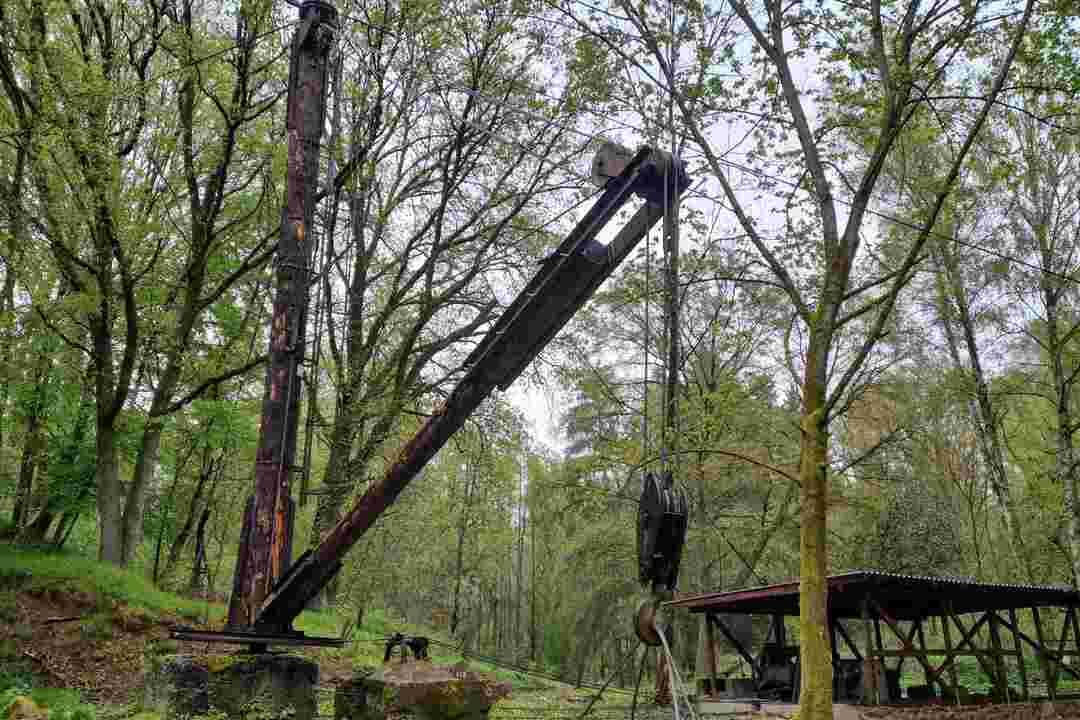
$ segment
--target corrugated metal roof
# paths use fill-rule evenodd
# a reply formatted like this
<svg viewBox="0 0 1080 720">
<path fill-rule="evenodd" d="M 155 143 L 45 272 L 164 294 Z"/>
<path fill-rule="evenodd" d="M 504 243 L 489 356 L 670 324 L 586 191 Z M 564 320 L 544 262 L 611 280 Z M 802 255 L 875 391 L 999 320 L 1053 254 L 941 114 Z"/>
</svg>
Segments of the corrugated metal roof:
<svg viewBox="0 0 1080 720">
<path fill-rule="evenodd" d="M 1080 605 L 1080 593 L 1064 586 L 1055 586 L 982 582 L 964 578 L 909 575 L 870 570 L 857 570 L 827 577 L 830 613 L 837 617 L 862 617 L 867 602 L 872 601 L 895 618 L 902 619 L 940 615 L 950 611 L 959 614 L 989 610 L 1000 610 L 1033 606 L 1046 607 Z M 798 615 L 799 580 L 793 580 L 781 583 L 738 590 L 708 593 L 683 598 L 667 603 L 668 607 L 685 608 L 695 612 L 709 612 Z"/>
</svg>

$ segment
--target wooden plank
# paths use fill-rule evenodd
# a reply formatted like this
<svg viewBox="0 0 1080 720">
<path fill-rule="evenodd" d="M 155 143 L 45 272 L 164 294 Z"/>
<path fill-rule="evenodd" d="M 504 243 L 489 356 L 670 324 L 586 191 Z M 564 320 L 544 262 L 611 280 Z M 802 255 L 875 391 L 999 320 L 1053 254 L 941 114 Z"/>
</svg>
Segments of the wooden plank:
<svg viewBox="0 0 1080 720">
<path fill-rule="evenodd" d="M 757 664 L 750 653 L 724 623 L 714 614 L 707 614 L 708 619 L 735 648 L 740 655 L 750 666 L 756 685 L 759 672 Z"/>
<path fill-rule="evenodd" d="M 884 649 L 884 645 L 882 636 L 880 619 L 875 614 L 873 617 L 873 622 L 876 644 L 877 649 L 880 650 Z M 871 647 L 868 641 L 867 647 Z"/>
<path fill-rule="evenodd" d="M 996 683 L 1000 688 L 1004 694 L 1006 702 L 1011 702 L 1010 691 L 1008 683 L 1008 677 L 1002 656 L 1002 648 L 997 626 L 998 623 L 997 614 L 992 611 L 988 613 L 989 617 L 988 627 L 992 646 L 995 651 L 993 657 L 996 673 Z"/>
<path fill-rule="evenodd" d="M 935 648 L 925 649 L 914 648 L 910 649 L 875 651 L 875 655 L 883 657 L 901 657 L 906 658 L 938 656 L 977 657 L 981 656 L 989 658 L 1002 657 L 1014 657 L 1018 654 L 1013 650 L 1003 649 L 999 650 L 974 648 L 966 651 L 960 650 L 951 651 L 947 648 Z"/>
<path fill-rule="evenodd" d="M 1030 692 L 1021 640 L 1018 634 L 1019 630 L 1014 607 L 1008 609 L 1010 623 L 1007 625 L 1011 627 L 1014 644 L 1018 659 L 1018 669 L 1021 676 L 1021 680 L 1023 697 L 1022 700 L 1027 701 L 1030 697 Z"/>
<path fill-rule="evenodd" d="M 959 684 L 955 664 L 954 648 L 951 640 L 950 617 L 953 613 L 952 604 L 950 601 L 946 614 L 942 618 L 942 628 L 944 640 L 948 654 L 945 661 L 942 666 L 938 671 L 940 673 L 942 668 L 947 667 L 954 693 L 957 706 L 960 701 Z"/>
<path fill-rule="evenodd" d="M 913 638 L 921 618 L 915 624 L 908 635 L 908 639 L 905 640 L 895 620 L 877 603 L 873 602 L 876 611 L 901 641 L 905 650 L 916 650 L 911 644 L 910 639 Z M 923 668 L 929 677 L 933 676 L 934 671 L 927 661 L 924 655 L 916 653 L 909 655 L 914 658 Z M 901 668 L 904 659 L 908 656 L 901 656 Z"/>
<path fill-rule="evenodd" d="M 871 634 L 871 613 L 869 597 L 864 599 L 862 610 L 865 650 L 866 654 L 862 667 L 863 679 L 862 702 L 870 704 L 881 704 L 882 696 L 881 689 L 878 685 L 878 676 L 873 676 L 876 670 L 873 658 L 874 647 Z M 882 650 L 880 632 L 878 632 L 877 639 L 878 650 Z M 884 660 L 880 660 L 881 664 L 884 668 Z"/>
<path fill-rule="evenodd" d="M 716 649 L 714 629 L 708 618 L 709 613 L 706 613 L 705 622 L 705 639 L 707 644 L 705 658 L 705 667 L 706 675 L 709 680 L 711 693 L 716 693 L 717 683 Z"/>
<path fill-rule="evenodd" d="M 1035 624 L 1036 634 L 1038 641 L 1037 651 L 1039 660 L 1043 670 L 1043 676 L 1049 696 L 1052 701 L 1056 699 L 1056 679 L 1057 671 L 1055 666 L 1055 662 L 1048 657 L 1042 620 L 1038 607 L 1032 605 L 1031 610 Z"/>
<path fill-rule="evenodd" d="M 974 642 L 976 634 L 979 628 L 989 620 L 989 613 L 982 613 L 978 620 L 972 626 L 970 633 L 966 632 L 958 615 L 951 616 L 958 629 L 965 632 L 965 638 L 967 638 L 967 643 L 973 649 L 975 649 Z M 992 666 L 988 664 L 983 654 L 979 654 L 975 656 L 987 677 L 992 679 L 994 676 L 994 670 Z"/>
<path fill-rule="evenodd" d="M 841 621 L 837 618 L 836 623 L 836 628 L 841 638 L 857 660 L 862 660 L 863 656 L 845 628 Z M 871 639 L 869 627 L 869 622 L 867 619 L 866 632 L 866 645 L 868 649 L 871 648 Z"/>
<path fill-rule="evenodd" d="M 920 646 L 925 653 L 926 647 L 925 636 L 923 628 L 923 619 L 919 618 L 915 623 L 916 633 Z M 924 681 L 927 686 L 932 686 L 935 684 L 941 685 L 935 678 L 935 674 L 930 668 L 929 661 L 924 666 Z"/>
</svg>

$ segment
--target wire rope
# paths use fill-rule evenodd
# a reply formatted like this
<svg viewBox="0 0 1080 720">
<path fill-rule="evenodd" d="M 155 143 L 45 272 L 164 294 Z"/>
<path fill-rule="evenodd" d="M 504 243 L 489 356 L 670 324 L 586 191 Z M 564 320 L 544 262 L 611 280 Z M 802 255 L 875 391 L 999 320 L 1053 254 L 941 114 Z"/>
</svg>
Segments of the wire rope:
<svg viewBox="0 0 1080 720">
<path fill-rule="evenodd" d="M 655 629 L 660 639 L 668 659 L 668 667 L 672 682 L 673 700 L 673 705 L 675 709 L 675 719 L 679 720 L 679 693 L 682 692 L 683 696 L 689 700 L 689 692 L 685 690 L 684 684 L 676 666 L 674 658 L 663 630 L 657 625 Z M 692 702 L 687 702 L 688 713 L 691 720 L 698 720 L 694 711 Z"/>
<path fill-rule="evenodd" d="M 641 661 L 639 665 L 639 671 L 636 684 L 634 689 L 633 698 L 631 706 L 630 720 L 635 720 L 637 701 L 641 683 L 643 678 L 647 659 L 650 654 L 651 648 L 646 646 L 645 650 L 642 655 Z"/>
<path fill-rule="evenodd" d="M 679 371 L 679 308 L 678 285 L 679 221 L 679 145 L 674 118 L 674 87 L 668 93 L 667 130 L 670 135 L 670 161 L 667 165 L 664 187 L 665 209 L 665 268 L 669 310 L 669 317 L 666 324 L 668 351 L 666 366 L 667 380 L 665 384 L 665 437 L 662 452 L 672 451 L 672 462 L 676 467 L 678 463 L 678 399 L 677 386 Z M 668 65 L 673 79 L 677 76 L 678 46 L 676 31 L 676 12 L 674 0 L 669 0 L 669 28 Z M 667 461 L 666 457 L 662 460 L 666 470 Z"/>
</svg>

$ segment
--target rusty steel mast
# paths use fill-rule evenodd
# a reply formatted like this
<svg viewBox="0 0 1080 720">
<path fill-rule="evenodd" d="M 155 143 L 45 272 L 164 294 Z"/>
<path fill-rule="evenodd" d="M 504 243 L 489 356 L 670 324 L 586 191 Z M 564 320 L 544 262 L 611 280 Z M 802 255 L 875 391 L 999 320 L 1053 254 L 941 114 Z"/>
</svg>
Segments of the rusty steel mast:
<svg viewBox="0 0 1080 720">
<path fill-rule="evenodd" d="M 287 101 L 287 179 L 275 273 L 275 290 L 255 474 L 255 489 L 246 506 L 227 624 L 230 630 L 253 629 L 264 601 L 291 563 L 294 503 L 291 498 L 290 475 L 294 471 L 300 403 L 300 368 L 305 356 L 305 335 L 316 234 L 313 229 L 320 146 L 324 123 L 329 56 L 336 35 L 338 16 L 335 7 L 320 0 L 307 0 L 299 6 L 299 25 L 292 42 Z"/>
</svg>

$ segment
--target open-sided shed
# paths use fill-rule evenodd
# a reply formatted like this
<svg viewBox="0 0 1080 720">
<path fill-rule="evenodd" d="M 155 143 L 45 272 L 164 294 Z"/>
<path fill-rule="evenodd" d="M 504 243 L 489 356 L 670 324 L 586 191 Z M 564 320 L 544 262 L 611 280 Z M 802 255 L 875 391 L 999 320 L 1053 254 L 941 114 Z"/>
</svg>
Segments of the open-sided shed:
<svg viewBox="0 0 1080 720">
<path fill-rule="evenodd" d="M 967 579 L 914 576 L 871 571 L 855 571 L 827 577 L 829 624 L 835 670 L 834 693 L 837 701 L 899 702 L 902 664 L 911 659 L 921 667 L 924 684 L 907 687 L 908 700 L 927 701 L 938 698 L 960 703 L 971 697 L 958 678 L 956 658 L 973 656 L 989 681 L 992 699 L 1015 700 L 1038 696 L 1059 697 L 1059 682 L 1064 673 L 1080 680 L 1080 672 L 1065 661 L 1071 656 L 1080 657 L 1080 624 L 1077 617 L 1080 593 L 1064 587 L 975 582 Z M 727 639 L 751 666 L 755 693 L 768 691 L 780 699 L 798 698 L 798 648 L 787 643 L 784 618 L 799 615 L 799 582 L 793 582 L 678 598 L 666 606 L 706 614 L 710 642 L 717 633 Z M 727 618 L 757 614 L 771 618 L 771 629 L 761 648 L 750 647 L 746 633 L 739 632 Z M 706 653 L 706 675 L 714 692 L 722 687 L 711 653 Z M 1030 678 L 1025 658 L 1034 658 L 1040 671 Z"/>
</svg>

